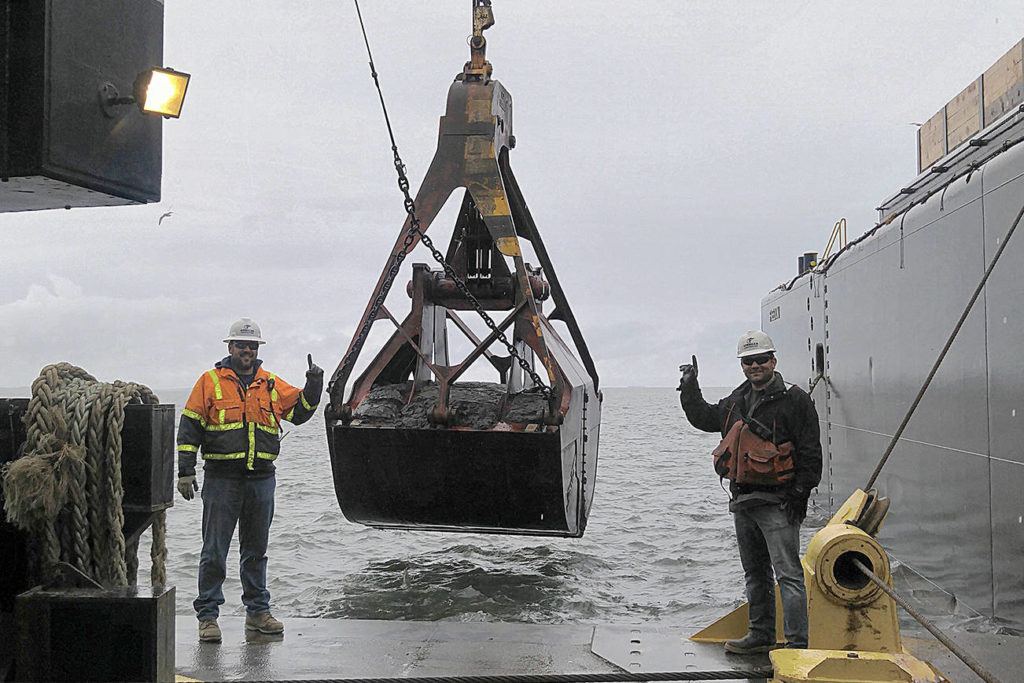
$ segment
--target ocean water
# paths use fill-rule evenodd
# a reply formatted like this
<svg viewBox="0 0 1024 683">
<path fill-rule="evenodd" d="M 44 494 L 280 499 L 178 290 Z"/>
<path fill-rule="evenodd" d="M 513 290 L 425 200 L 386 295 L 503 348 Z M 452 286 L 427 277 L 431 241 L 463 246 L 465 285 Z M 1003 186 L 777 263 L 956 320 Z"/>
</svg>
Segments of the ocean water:
<svg viewBox="0 0 1024 683">
<path fill-rule="evenodd" d="M 654 388 L 605 388 L 596 493 L 586 533 L 580 540 L 375 530 L 348 522 L 339 510 L 334 493 L 322 414 L 289 432 L 279 457 L 275 517 L 270 536 L 268 580 L 274 613 L 279 616 L 408 620 L 496 621 L 543 623 L 617 623 L 664 622 L 677 625 L 706 623 L 740 604 L 743 584 L 727 496 L 712 468 L 710 454 L 720 437 L 695 430 L 685 421 L 674 389 Z M 201 500 L 185 501 L 178 496 L 168 515 L 169 582 L 177 587 L 177 612 L 192 616 L 201 539 Z M 222 614 L 242 615 L 236 541 L 229 558 Z M 143 543 L 141 576 L 148 565 L 147 541 Z M 160 395 L 181 405 L 185 396 Z M 705 390 L 709 400 L 727 390 Z M 813 532 L 805 526 L 804 544 Z"/>
</svg>

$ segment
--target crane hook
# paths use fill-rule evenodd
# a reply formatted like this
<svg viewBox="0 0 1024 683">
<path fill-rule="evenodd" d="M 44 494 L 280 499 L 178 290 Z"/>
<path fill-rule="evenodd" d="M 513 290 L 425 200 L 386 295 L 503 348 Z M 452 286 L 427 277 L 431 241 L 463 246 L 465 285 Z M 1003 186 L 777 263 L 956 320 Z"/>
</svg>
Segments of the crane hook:
<svg viewBox="0 0 1024 683">
<path fill-rule="evenodd" d="M 492 65 L 485 59 L 486 45 L 486 40 L 482 32 L 494 25 L 494 18 L 491 0 L 473 0 L 473 33 L 469 40 L 471 51 L 471 59 L 465 65 L 463 74 L 464 80 L 481 80 L 486 82 L 492 74 Z"/>
</svg>

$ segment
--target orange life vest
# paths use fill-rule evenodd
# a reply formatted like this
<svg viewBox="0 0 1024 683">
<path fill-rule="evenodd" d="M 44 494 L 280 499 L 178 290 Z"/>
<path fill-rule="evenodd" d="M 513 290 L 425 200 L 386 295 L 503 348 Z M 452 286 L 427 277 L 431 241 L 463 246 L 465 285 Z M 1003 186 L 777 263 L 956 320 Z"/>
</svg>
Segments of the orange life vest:
<svg viewBox="0 0 1024 683">
<path fill-rule="evenodd" d="M 795 472 L 793 457 L 793 444 L 789 442 L 777 444 L 754 433 L 742 418 L 732 424 L 725 436 L 712 453 L 715 471 L 722 477 L 743 485 L 778 486 L 788 483 L 793 479 Z"/>
</svg>

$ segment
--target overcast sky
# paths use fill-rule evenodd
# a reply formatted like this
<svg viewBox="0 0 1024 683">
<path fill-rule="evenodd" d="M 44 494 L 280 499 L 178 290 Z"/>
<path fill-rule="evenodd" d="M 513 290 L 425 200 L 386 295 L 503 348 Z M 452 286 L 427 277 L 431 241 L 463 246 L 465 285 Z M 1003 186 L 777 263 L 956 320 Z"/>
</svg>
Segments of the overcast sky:
<svg viewBox="0 0 1024 683">
<path fill-rule="evenodd" d="M 851 239 L 874 225 L 877 204 L 916 176 L 915 122 L 923 122 L 1024 36 L 1024 2 L 824 2 L 776 3 L 493 0 L 496 25 L 488 31 L 488 57 L 514 101 L 517 144 L 510 160 L 606 386 L 675 386 L 679 363 L 698 353 L 704 385 L 732 385 L 742 379 L 733 353 L 738 335 L 759 325 L 761 296 L 795 274 L 798 253 L 823 249 L 834 221 L 846 216 Z M 146 206 L 1 214 L 0 386 L 27 386 L 45 364 L 67 359 L 105 380 L 124 378 L 161 388 L 187 387 L 224 352 L 223 337 L 231 320 L 244 315 L 257 319 L 270 342 L 261 353 L 271 369 L 300 384 L 308 352 L 330 373 L 340 360 L 405 217 L 383 122 L 351 1 L 312 3 L 166 0 L 164 64 L 193 74 L 182 119 L 164 122 L 163 202 Z M 470 0 L 363 1 L 362 10 L 401 152 L 415 190 L 432 156 L 448 87 L 468 57 Z M 448 206 L 428 233 L 443 246 L 451 236 L 452 209 Z M 408 309 L 404 272 L 387 303 L 401 318 Z M 406 263 L 431 260 L 421 246 Z M 371 342 L 362 356 L 365 363 L 380 345 Z"/>
</svg>

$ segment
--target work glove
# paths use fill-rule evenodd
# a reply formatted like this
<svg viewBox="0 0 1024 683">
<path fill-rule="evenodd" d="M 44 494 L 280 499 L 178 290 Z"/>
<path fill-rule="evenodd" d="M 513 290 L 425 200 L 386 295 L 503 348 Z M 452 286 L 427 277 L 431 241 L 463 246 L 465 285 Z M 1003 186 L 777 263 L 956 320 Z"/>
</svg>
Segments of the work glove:
<svg viewBox="0 0 1024 683">
<path fill-rule="evenodd" d="M 312 359 L 311 354 L 307 354 L 308 369 L 306 373 L 306 378 L 307 384 L 315 382 L 322 386 L 323 382 L 324 370 L 313 362 Z"/>
<path fill-rule="evenodd" d="M 678 366 L 681 374 L 679 386 L 676 388 L 680 393 L 680 398 L 684 401 L 694 396 L 699 393 L 698 374 L 698 365 L 696 356 L 692 354 L 692 364 L 685 364 Z"/>
<path fill-rule="evenodd" d="M 323 390 L 324 371 L 312 361 L 311 354 L 307 354 L 308 369 L 306 373 L 306 383 L 303 392 L 306 397 L 306 400 L 312 404 L 318 404 Z"/>
<path fill-rule="evenodd" d="M 809 492 L 799 486 L 792 486 L 785 492 L 783 501 L 781 505 L 782 509 L 786 512 L 788 520 L 790 524 L 801 524 L 806 517 L 809 496 Z"/>
<path fill-rule="evenodd" d="M 198 486 L 195 475 L 188 476 L 180 476 L 177 481 L 177 488 L 179 492 L 185 500 L 192 500 L 198 490 Z"/>
</svg>

